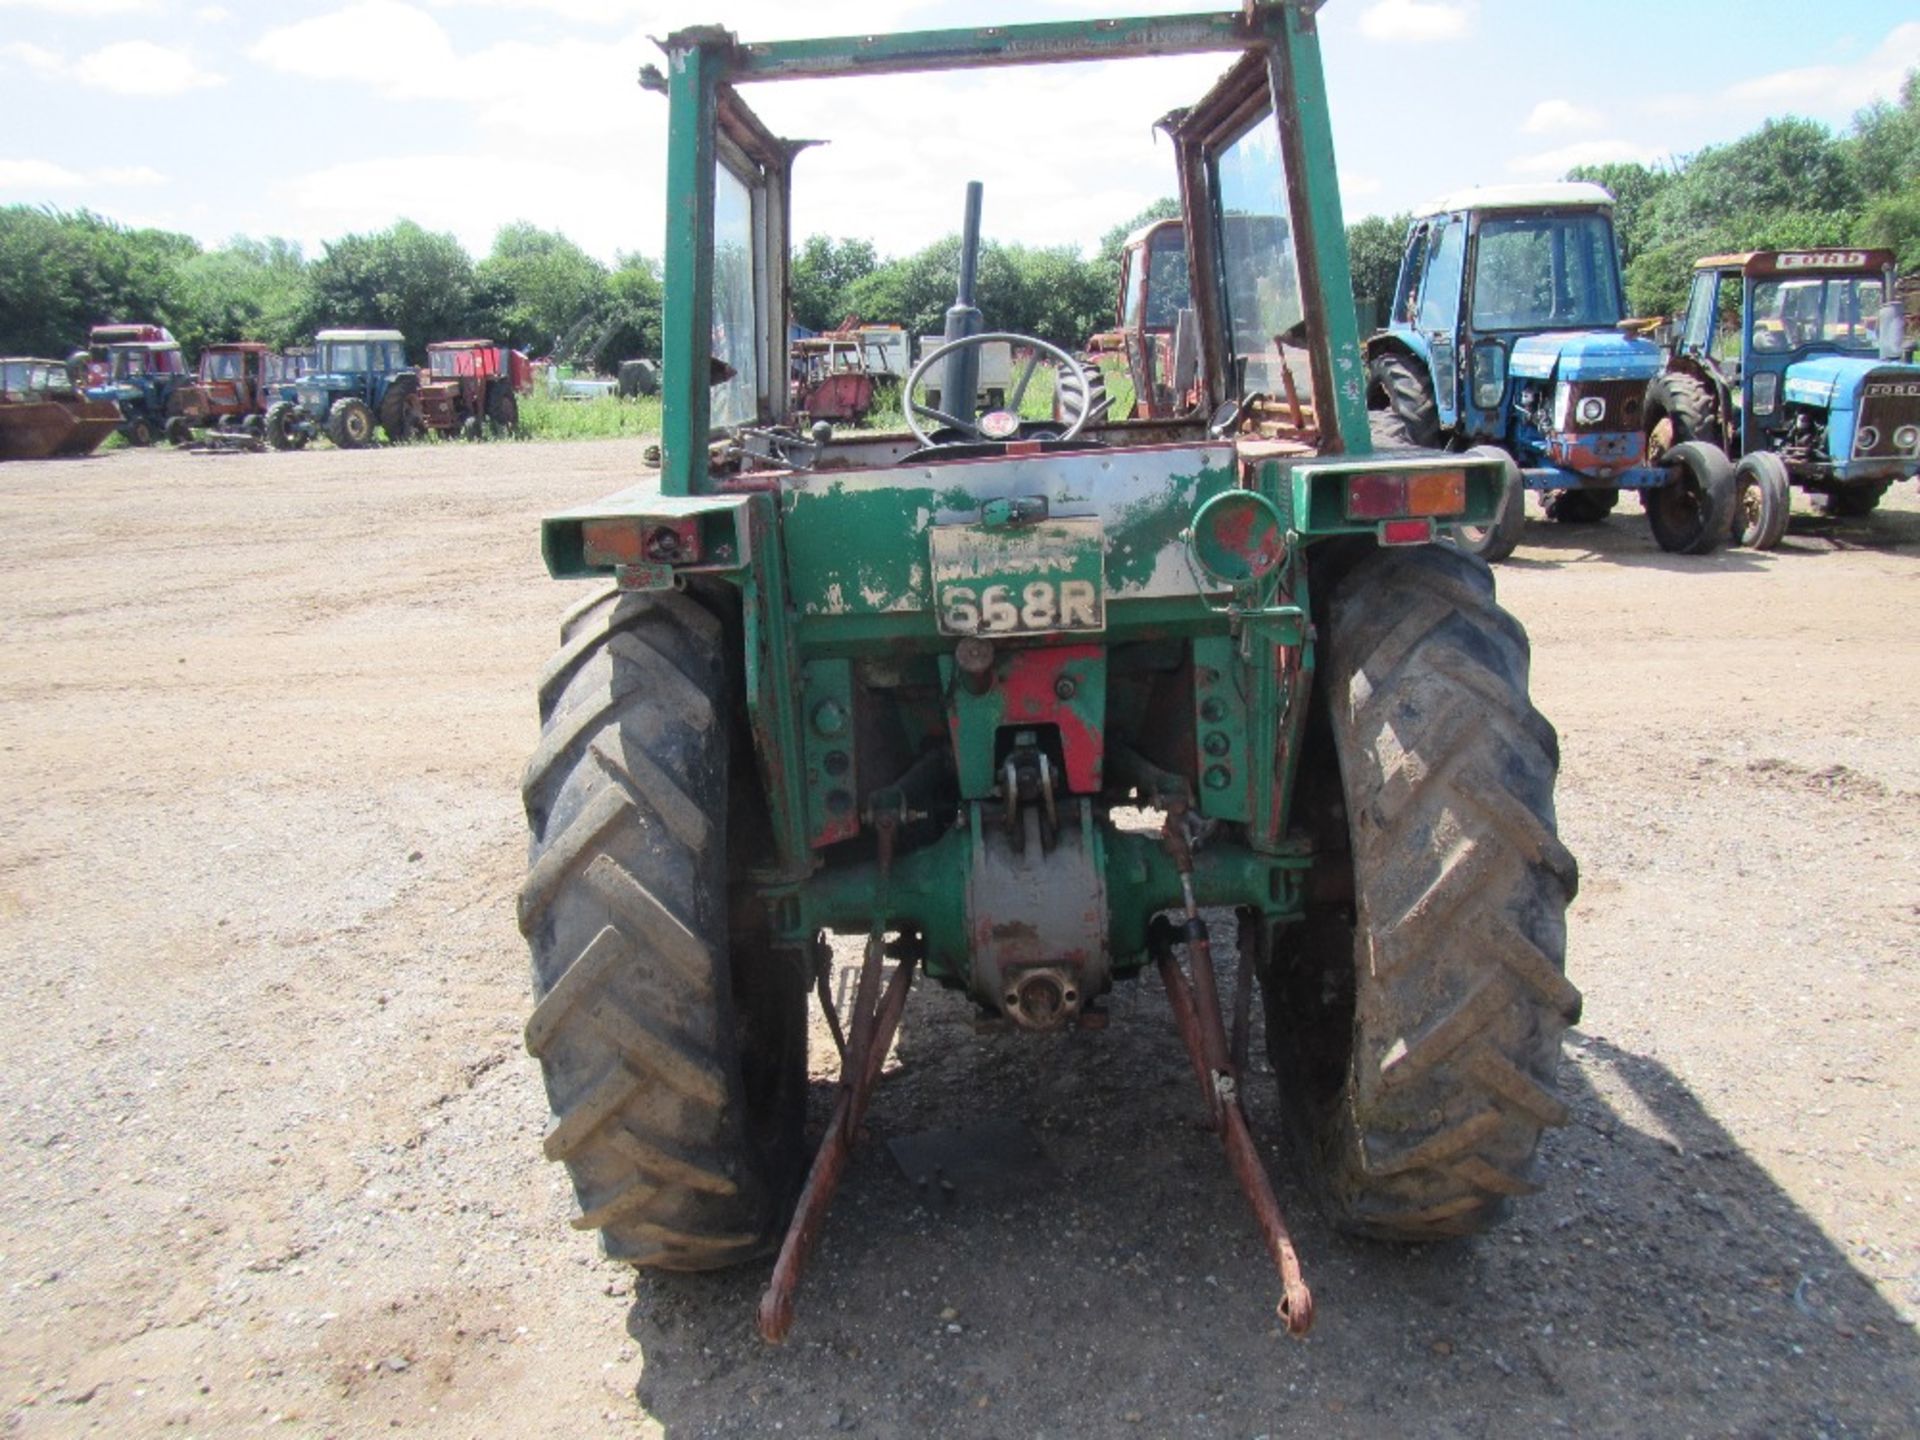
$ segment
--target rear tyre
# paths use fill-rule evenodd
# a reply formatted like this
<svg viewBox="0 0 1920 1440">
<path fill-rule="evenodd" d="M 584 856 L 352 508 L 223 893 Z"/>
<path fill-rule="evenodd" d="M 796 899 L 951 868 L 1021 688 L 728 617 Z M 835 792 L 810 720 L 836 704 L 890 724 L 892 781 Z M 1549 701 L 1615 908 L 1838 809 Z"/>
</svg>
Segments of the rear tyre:
<svg viewBox="0 0 1920 1440">
<path fill-rule="evenodd" d="M 1882 481 L 1850 485 L 1827 493 L 1823 500 L 1823 510 L 1827 515 L 1856 518 L 1872 514 L 1890 487 L 1890 482 Z"/>
<path fill-rule="evenodd" d="M 1492 564 L 1510 557 L 1525 528 L 1525 483 L 1517 463 L 1504 451 L 1492 446 L 1479 446 L 1465 453 L 1478 457 L 1498 459 L 1503 462 L 1505 479 L 1498 510 L 1492 523 L 1484 526 L 1459 526 L 1454 529 L 1456 547 Z"/>
<path fill-rule="evenodd" d="M 1692 374 L 1673 371 L 1650 382 L 1643 405 L 1649 428 L 1647 464 L 1657 464 L 1664 453 L 1674 445 L 1688 441 L 1717 439 L 1713 396 L 1705 383 Z"/>
<path fill-rule="evenodd" d="M 1701 555 L 1712 552 L 1730 537 L 1734 506 L 1734 468 L 1718 446 L 1700 441 L 1683 441 L 1663 451 L 1663 460 L 1679 472 L 1663 486 L 1643 492 L 1643 502 L 1656 543 L 1670 553 Z"/>
<path fill-rule="evenodd" d="M 1617 506 L 1620 491 L 1615 487 L 1601 487 L 1563 490 L 1555 493 L 1546 503 L 1545 512 L 1548 519 L 1560 524 L 1590 524 L 1602 522 Z"/>
<path fill-rule="evenodd" d="M 359 399 L 347 398 L 335 402 L 329 411 L 327 421 L 328 437 L 335 446 L 342 449 L 358 449 L 370 444 L 373 436 L 373 416 L 368 407 Z"/>
<path fill-rule="evenodd" d="M 498 383 L 489 397 L 487 407 L 487 419 L 501 432 L 511 434 L 517 431 L 519 422 L 517 399 L 509 385 Z"/>
<path fill-rule="evenodd" d="M 1735 504 L 1732 526 L 1732 541 L 1735 545 L 1762 551 L 1774 549 L 1785 535 L 1791 508 L 1790 477 L 1785 463 L 1774 452 L 1761 451 L 1748 454 L 1737 465 L 1734 472 Z"/>
<path fill-rule="evenodd" d="M 418 379 L 410 374 L 400 374 L 390 383 L 381 401 L 379 416 L 382 429 L 390 442 L 397 444 L 405 443 L 416 436 L 419 428 L 416 422 L 414 404 L 418 389 Z"/>
<path fill-rule="evenodd" d="M 1304 924 L 1279 931 L 1282 947 L 1264 960 L 1268 1044 L 1291 1127 L 1332 1220 L 1343 1229 L 1382 1238 L 1422 1241 L 1477 1232 L 1500 1220 L 1514 1197 L 1534 1192 L 1534 1157 L 1543 1130 L 1569 1118 L 1555 1087 L 1563 1029 L 1578 1018 L 1581 996 L 1564 975 L 1565 911 L 1577 888 L 1577 864 L 1557 838 L 1553 791 L 1558 762 L 1557 735 L 1528 699 L 1529 646 L 1523 629 L 1496 602 L 1487 566 L 1443 546 L 1375 551 L 1335 582 L 1324 610 L 1328 668 L 1309 720 L 1309 746 L 1330 747 L 1337 764 L 1302 768 L 1302 816 L 1319 841 L 1313 893 L 1336 898 L 1311 906 Z"/>
<path fill-rule="evenodd" d="M 526 1029 L 527 1049 L 540 1060 L 553 1113 L 544 1152 L 568 1166 L 579 1207 L 575 1227 L 600 1230 L 607 1255 L 644 1266 L 681 1270 L 717 1268 L 754 1258 L 775 1244 L 801 1177 L 805 1084 L 805 972 L 729 926 L 729 883 L 758 827 L 740 803 L 753 767 L 734 732 L 737 673 L 722 620 L 689 592 L 601 596 L 570 614 L 540 689 L 542 739 L 523 781 L 533 844 L 518 915 L 532 952 L 536 1006 Z"/>
<path fill-rule="evenodd" d="M 1404 354 L 1389 352 L 1378 356 L 1369 366 L 1369 376 L 1374 388 L 1386 396 L 1386 412 L 1378 428 L 1389 445 L 1438 448 L 1442 437 L 1431 381 Z"/>
</svg>

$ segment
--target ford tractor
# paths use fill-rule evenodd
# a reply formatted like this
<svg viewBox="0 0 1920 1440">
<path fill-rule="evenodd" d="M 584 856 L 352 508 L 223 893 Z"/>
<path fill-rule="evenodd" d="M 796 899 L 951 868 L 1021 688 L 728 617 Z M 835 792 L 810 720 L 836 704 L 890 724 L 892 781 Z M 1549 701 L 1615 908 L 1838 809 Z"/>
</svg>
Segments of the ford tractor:
<svg viewBox="0 0 1920 1440">
<path fill-rule="evenodd" d="M 1756 549 L 1772 549 L 1785 534 L 1794 486 L 1821 496 L 1829 514 L 1860 517 L 1871 512 L 1893 483 L 1920 475 L 1920 368 L 1905 354 L 1904 313 L 1894 298 L 1894 259 L 1888 250 L 1815 249 L 1715 256 L 1697 261 L 1687 308 L 1666 371 L 1648 390 L 1648 423 L 1667 426 L 1677 439 L 1707 439 L 1737 458 L 1734 539 Z"/>
<path fill-rule="evenodd" d="M 317 333 L 310 370 L 298 378 L 291 395 L 274 402 L 265 414 L 264 429 L 267 442 L 278 450 L 299 449 L 322 433 L 339 449 L 361 448 L 374 443 L 377 423 L 395 443 L 408 438 L 418 430 L 417 394 L 420 378 L 406 360 L 404 339 L 397 330 L 359 330 L 335 329 Z"/>
<path fill-rule="evenodd" d="M 85 363 L 88 399 L 114 401 L 121 414 L 120 434 L 133 446 L 146 447 L 162 436 L 172 445 L 188 444 L 196 426 L 206 422 L 206 397 L 187 368 L 179 345 L 163 327 L 148 325 L 100 325 L 90 331 L 88 352 L 77 353 L 68 364 L 75 369 Z"/>
<path fill-rule="evenodd" d="M 1523 532 L 1525 489 L 1544 492 L 1547 517 L 1565 523 L 1600 521 L 1614 508 L 1622 488 L 1638 489 L 1656 542 L 1666 551 L 1704 555 L 1726 538 L 1733 507 L 1732 464 L 1708 435 L 1674 434 L 1649 425 L 1643 412 L 1648 384 L 1662 369 L 1664 353 L 1650 341 L 1622 333 L 1623 294 L 1608 191 L 1584 182 L 1467 189 L 1423 207 L 1409 228 L 1388 325 L 1367 341 L 1369 403 L 1382 413 L 1387 441 L 1505 456 L 1511 483 L 1494 526 L 1467 533 L 1464 542 L 1489 561 L 1509 556 Z"/>
<path fill-rule="evenodd" d="M 757 1323 L 770 1342 L 788 1334 L 802 1271 L 844 1169 L 916 982 L 962 991 L 1007 1035 L 1101 1026 L 1116 987 L 1152 985 L 1191 1057 L 1198 1093 L 1278 1273 L 1280 1324 L 1296 1335 L 1312 1324 L 1313 1300 L 1242 1101 L 1261 1030 L 1307 1178 L 1338 1225 L 1413 1243 L 1479 1232 L 1535 1187 L 1541 1134 L 1568 1118 L 1555 1067 L 1580 996 L 1563 972 L 1565 914 L 1577 871 L 1555 828 L 1556 735 L 1528 697 L 1528 644 L 1481 559 L 1437 540 L 1496 520 L 1508 484 L 1503 456 L 1372 450 L 1315 11 L 1292 0 L 1213 13 L 1054 22 L 759 44 L 704 26 L 666 38 L 667 195 L 661 467 L 626 489 L 547 517 L 540 540 L 550 574 L 583 585 L 536 690 L 541 734 L 522 781 L 532 844 L 517 916 L 532 953 L 534 1004 L 525 1032 L 553 1110 L 543 1150 L 569 1170 L 580 1226 L 636 1266 L 701 1270 L 775 1257 Z M 1165 418 L 1112 419 L 1093 403 L 1054 419 L 1023 419 L 1019 399 L 1040 363 L 1070 374 L 1076 361 L 1042 338 L 993 329 L 972 295 L 985 203 L 969 186 L 956 296 L 942 341 L 914 367 L 895 429 L 840 433 L 793 423 L 787 323 L 790 203 L 806 150 L 757 119 L 746 97 L 765 88 L 909 73 L 1217 54 L 1225 73 L 1165 123 L 1185 216 L 1198 403 Z M 825 1008 L 842 1076 L 818 1146 L 807 1143 L 809 996 Z M 1002 409 L 979 403 L 978 354 L 1004 344 L 1017 359 Z M 827 935 L 865 937 L 857 974 L 835 1002 Z M 907 153 L 895 179 L 959 201 L 960 180 Z M 1114 78 L 1096 70 L 1083 104 L 1106 105 Z"/>
</svg>

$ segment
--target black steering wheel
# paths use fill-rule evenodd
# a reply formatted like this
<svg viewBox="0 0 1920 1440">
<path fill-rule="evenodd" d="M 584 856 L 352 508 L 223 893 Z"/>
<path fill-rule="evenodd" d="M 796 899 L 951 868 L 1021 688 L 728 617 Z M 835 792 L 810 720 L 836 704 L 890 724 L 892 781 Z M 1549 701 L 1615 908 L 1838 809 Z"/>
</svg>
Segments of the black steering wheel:
<svg viewBox="0 0 1920 1440">
<path fill-rule="evenodd" d="M 985 332 L 947 342 L 928 352 L 912 369 L 903 384 L 902 401 L 905 424 L 923 446 L 932 447 L 941 443 L 919 425 L 917 417 L 932 419 L 944 427 L 961 432 L 960 443 L 1003 442 L 1018 438 L 1020 431 L 1019 407 L 1042 352 L 1054 361 L 1062 412 L 1071 418 L 1056 440 L 1073 440 L 1095 415 L 1096 407 L 1090 405 L 1088 377 L 1078 361 L 1061 348 L 1035 337 L 1006 332 Z M 973 400 L 966 404 L 964 417 L 953 413 L 954 397 L 942 397 L 949 409 L 942 410 L 917 402 L 915 392 L 934 365 L 963 349 L 995 342 L 1006 342 L 1015 347 L 1026 347 L 1029 353 L 1017 381 L 1001 409 L 978 413 Z M 1104 413 L 1106 402 L 1096 408 Z"/>
</svg>

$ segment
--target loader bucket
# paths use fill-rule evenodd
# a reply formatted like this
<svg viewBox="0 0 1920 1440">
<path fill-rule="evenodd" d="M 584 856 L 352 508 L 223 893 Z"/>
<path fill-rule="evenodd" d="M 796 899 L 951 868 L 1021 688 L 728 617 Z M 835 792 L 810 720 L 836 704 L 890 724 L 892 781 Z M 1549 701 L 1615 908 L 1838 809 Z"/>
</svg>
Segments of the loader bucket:
<svg viewBox="0 0 1920 1440">
<path fill-rule="evenodd" d="M 122 423 L 119 407 L 112 401 L 75 401 L 39 400 L 0 404 L 0 460 L 34 460 L 56 456 L 89 454 Z"/>
</svg>

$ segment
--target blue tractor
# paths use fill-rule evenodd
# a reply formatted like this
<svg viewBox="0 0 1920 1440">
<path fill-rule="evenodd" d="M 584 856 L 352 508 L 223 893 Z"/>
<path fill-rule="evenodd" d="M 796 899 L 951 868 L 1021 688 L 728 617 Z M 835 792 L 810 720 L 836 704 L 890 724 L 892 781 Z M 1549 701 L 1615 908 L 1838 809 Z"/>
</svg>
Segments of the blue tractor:
<svg viewBox="0 0 1920 1440">
<path fill-rule="evenodd" d="M 1665 435 L 1653 446 L 1643 412 L 1649 383 L 1663 371 L 1664 352 L 1649 341 L 1622 332 L 1623 295 L 1609 192 L 1591 183 L 1555 183 L 1469 189 L 1424 206 L 1409 228 L 1388 325 L 1367 340 L 1368 394 L 1381 442 L 1502 454 L 1510 465 L 1505 502 L 1493 525 L 1459 533 L 1460 543 L 1491 562 L 1512 553 L 1525 522 L 1524 490 L 1544 491 L 1548 518 L 1567 523 L 1600 521 L 1612 510 L 1623 487 L 1639 490 L 1655 539 L 1667 551 L 1703 555 L 1727 538 L 1734 504 L 1733 464 L 1708 435 Z"/>
<path fill-rule="evenodd" d="M 419 433 L 418 372 L 408 364 L 403 336 L 396 330 L 358 330 L 336 329 L 317 333 L 311 367 L 267 411 L 264 429 L 269 444 L 280 450 L 299 449 L 322 433 L 339 449 L 360 448 L 374 443 L 376 423 L 396 443 Z"/>
<path fill-rule="evenodd" d="M 118 405 L 122 419 L 119 431 L 129 444 L 144 448 L 163 436 L 172 445 L 190 444 L 195 427 L 206 422 L 208 400 L 184 362 L 181 348 L 165 328 L 154 324 L 103 324 L 91 328 L 88 350 L 76 352 L 68 362 L 70 370 L 84 374 L 86 399 L 110 401 Z"/>
<path fill-rule="evenodd" d="M 1893 483 L 1920 475 L 1920 367 L 1907 358 L 1903 311 L 1894 298 L 1894 258 L 1890 250 L 1814 249 L 1713 256 L 1697 262 L 1688 304 L 1666 372 L 1648 389 L 1648 425 L 1665 425 L 1676 438 L 1711 440 L 1736 457 L 1734 539 L 1759 550 L 1773 548 L 1785 534 L 1793 486 L 1821 496 L 1828 514 L 1862 517 L 1873 510 Z"/>
</svg>

